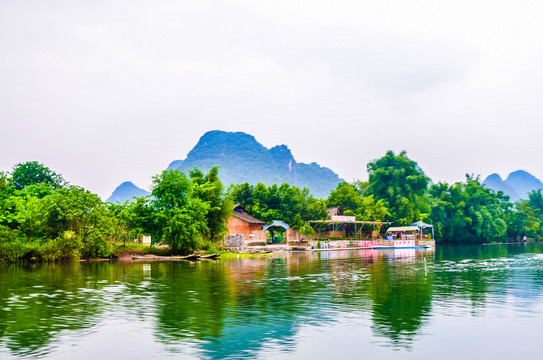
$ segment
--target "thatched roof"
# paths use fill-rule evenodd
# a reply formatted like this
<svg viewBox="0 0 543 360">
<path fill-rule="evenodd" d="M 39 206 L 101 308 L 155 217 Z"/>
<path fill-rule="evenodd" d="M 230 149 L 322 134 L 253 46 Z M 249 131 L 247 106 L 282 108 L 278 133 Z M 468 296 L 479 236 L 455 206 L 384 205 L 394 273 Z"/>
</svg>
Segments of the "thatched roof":
<svg viewBox="0 0 543 360">
<path fill-rule="evenodd" d="M 327 208 L 328 215 L 331 217 L 334 216 L 339 216 L 343 215 L 343 211 L 341 207 L 342 206 L 336 206 L 338 207 L 333 207 Z"/>
</svg>

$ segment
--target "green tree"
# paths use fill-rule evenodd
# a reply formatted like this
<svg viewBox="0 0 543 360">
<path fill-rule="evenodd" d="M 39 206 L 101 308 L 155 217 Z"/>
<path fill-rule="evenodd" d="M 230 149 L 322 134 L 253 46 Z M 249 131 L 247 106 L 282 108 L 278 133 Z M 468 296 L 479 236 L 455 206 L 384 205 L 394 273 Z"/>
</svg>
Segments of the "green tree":
<svg viewBox="0 0 543 360">
<path fill-rule="evenodd" d="M 161 173 L 153 178 L 152 203 L 155 213 L 154 215 L 158 226 L 158 231 L 162 237 L 165 243 L 169 244 L 174 252 L 179 252 L 186 253 L 199 248 L 202 243 L 202 237 L 209 234 L 206 218 L 209 211 L 209 205 L 200 199 L 193 196 L 193 184 L 183 173 L 177 170 L 168 170 Z"/>
<path fill-rule="evenodd" d="M 431 197 L 432 211 L 431 217 L 437 237 L 441 242 L 456 243 L 479 243 L 495 241 L 504 237 L 507 232 L 507 226 L 506 217 L 511 205 L 506 197 L 500 192 L 496 193 L 482 185 L 478 177 L 467 176 L 465 183 L 456 183 L 451 186 L 445 183 L 441 183 L 431 186 L 429 192 Z"/>
<path fill-rule="evenodd" d="M 299 232 L 307 238 L 309 239 L 310 238 L 315 234 L 315 230 L 309 224 L 305 224 L 300 230 Z"/>
<path fill-rule="evenodd" d="M 18 226 L 21 232 L 25 234 L 28 242 L 31 242 L 33 236 L 38 235 L 46 220 L 43 201 L 36 197 L 27 195 L 26 197 L 18 197 L 15 199 L 17 214 Z"/>
<path fill-rule="evenodd" d="M 62 176 L 56 173 L 44 165 L 39 163 L 36 161 L 29 161 L 31 162 L 20 163 L 14 166 L 12 173 L 13 183 L 16 189 L 20 190 L 30 185 L 38 185 L 43 184 L 55 189 L 63 187 L 66 183 Z"/>
<path fill-rule="evenodd" d="M 146 197 L 135 198 L 135 201 L 127 201 L 122 205 L 117 205 L 111 204 L 112 209 L 122 221 L 121 222 L 122 228 L 119 229 L 122 238 L 125 239 L 131 234 L 135 238 L 145 235 L 157 236 L 159 232 L 154 216 L 154 210 L 151 201 Z"/>
<path fill-rule="evenodd" d="M 336 206 L 340 206 L 346 215 L 356 216 L 357 220 L 362 221 L 383 221 L 389 213 L 388 210 L 384 204 L 384 200 L 375 201 L 374 196 L 373 195 L 363 196 L 359 186 L 360 182 L 352 184 L 346 182 L 338 183 L 337 189 L 331 191 L 330 195 L 326 201 L 327 205 L 331 207 Z"/>
<path fill-rule="evenodd" d="M 543 196 L 540 188 L 539 190 L 534 190 L 528 194 L 529 196 L 529 203 L 532 208 L 535 209 L 539 210 L 540 214 L 543 214 Z"/>
<path fill-rule="evenodd" d="M 83 239 L 88 232 L 94 225 L 97 219 L 97 209 L 104 206 L 101 200 L 96 194 L 77 186 L 70 186 L 58 189 L 44 199 L 47 205 L 48 219 L 47 224 L 52 235 L 57 236 L 63 232 L 68 230 L 73 231 Z"/>
<path fill-rule="evenodd" d="M 226 195 L 223 184 L 218 177 L 219 167 L 212 167 L 207 174 L 203 174 L 199 169 L 193 169 L 190 173 L 190 177 L 193 183 L 194 192 L 194 196 L 209 205 L 209 209 L 207 217 L 207 227 L 209 230 L 209 240 L 216 242 L 221 240 L 228 230 L 226 224 L 230 216 L 233 209 L 233 204 L 231 199 Z"/>
<path fill-rule="evenodd" d="M 540 210 L 532 207 L 531 201 L 521 200 L 514 204 L 514 208 L 513 211 L 509 212 L 507 218 L 507 233 L 510 238 L 520 240 L 525 237 L 536 238 L 541 238 L 542 233 L 541 224 L 541 219 Z"/>
<path fill-rule="evenodd" d="M 431 197 L 431 208 L 432 206 L 431 218 L 434 225 L 435 235 L 437 239 L 442 242 L 466 242 L 468 237 L 468 226 L 472 223 L 472 219 L 466 214 L 466 209 L 467 196 L 464 190 L 464 184 L 456 183 L 450 186 L 446 183 L 439 183 L 431 186 L 429 190 Z"/>
<path fill-rule="evenodd" d="M 369 180 L 365 191 L 365 195 L 373 195 L 376 201 L 382 200 L 385 207 L 389 209 L 390 213 L 389 219 L 401 225 L 408 224 L 426 217 L 431 211 L 425 196 L 429 180 L 415 162 L 407 157 L 406 152 L 402 151 L 399 155 L 395 155 L 393 151 L 389 151 L 381 158 L 368 163 L 367 168 L 369 176 Z"/>
<path fill-rule="evenodd" d="M 17 213 L 16 206 L 17 207 L 14 196 L 15 190 L 12 182 L 12 178 L 8 174 L 4 172 L 0 172 L 0 227 L 8 227 L 11 229 L 15 229 L 17 226 L 16 211 Z"/>
<path fill-rule="evenodd" d="M 362 195 L 357 188 L 353 185 L 344 181 L 339 183 L 336 189 L 332 190 L 326 202 L 327 206 L 332 207 L 341 206 L 342 210 L 348 215 L 354 215 L 362 205 Z"/>
</svg>

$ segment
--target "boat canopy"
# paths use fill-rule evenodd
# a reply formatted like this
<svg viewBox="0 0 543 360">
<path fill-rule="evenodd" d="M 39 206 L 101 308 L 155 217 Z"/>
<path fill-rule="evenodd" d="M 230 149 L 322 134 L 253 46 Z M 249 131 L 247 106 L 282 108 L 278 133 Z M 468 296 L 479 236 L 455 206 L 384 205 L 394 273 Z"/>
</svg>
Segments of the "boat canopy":
<svg viewBox="0 0 543 360">
<path fill-rule="evenodd" d="M 417 221 L 419 222 L 416 222 L 410 225 L 412 226 L 416 226 L 420 228 L 433 228 L 433 225 L 425 223 L 421 221 Z"/>
<path fill-rule="evenodd" d="M 391 227 L 386 231 L 389 232 L 400 232 L 415 231 L 419 231 L 420 229 L 419 227 L 415 226 L 406 226 L 402 227 Z"/>
</svg>

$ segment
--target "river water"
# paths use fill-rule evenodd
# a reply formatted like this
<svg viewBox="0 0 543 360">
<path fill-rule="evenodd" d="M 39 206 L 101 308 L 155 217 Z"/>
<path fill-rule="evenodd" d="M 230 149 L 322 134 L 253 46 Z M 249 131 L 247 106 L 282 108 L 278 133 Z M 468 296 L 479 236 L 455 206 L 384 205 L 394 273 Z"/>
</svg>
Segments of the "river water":
<svg viewBox="0 0 543 360">
<path fill-rule="evenodd" d="M 267 258 L 192 262 L 159 262 L 50 264 L 0 267 L 0 359 L 217 359 L 437 359 L 484 359 L 539 358 L 541 339 L 543 332 L 543 244 L 538 244 L 458 247 L 438 247 L 435 251 L 413 250 L 380 250 L 312 252 Z"/>
</svg>

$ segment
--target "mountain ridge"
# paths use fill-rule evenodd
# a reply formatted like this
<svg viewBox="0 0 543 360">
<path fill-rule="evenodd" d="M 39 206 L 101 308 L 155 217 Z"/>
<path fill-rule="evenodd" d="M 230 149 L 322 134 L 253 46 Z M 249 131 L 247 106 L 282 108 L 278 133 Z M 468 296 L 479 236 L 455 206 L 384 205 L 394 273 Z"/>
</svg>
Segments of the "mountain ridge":
<svg viewBox="0 0 543 360">
<path fill-rule="evenodd" d="M 195 167 L 203 171 L 207 171 L 214 166 L 220 166 L 219 175 L 225 185 L 242 183 L 247 182 L 254 185 L 259 182 L 269 185 L 275 183 L 279 184 L 285 182 L 298 187 L 307 187 L 313 195 L 324 198 L 343 180 L 329 168 L 322 167 L 316 163 L 305 164 L 296 162 L 288 146 L 284 145 L 278 145 L 268 149 L 257 141 L 254 136 L 241 132 L 229 132 L 214 130 L 205 133 L 176 169 L 186 173 Z"/>
<path fill-rule="evenodd" d="M 268 149 L 257 141 L 255 137 L 243 132 L 227 132 L 219 130 L 213 130 L 205 133 L 201 136 L 195 146 L 190 150 L 185 159 L 172 161 L 166 170 L 179 170 L 187 174 L 195 168 L 207 173 L 213 166 L 219 166 L 219 176 L 224 185 L 247 183 L 254 185 L 259 182 L 268 185 L 285 183 L 302 188 L 307 187 L 313 195 L 320 198 L 327 198 L 331 190 L 335 189 L 337 184 L 343 180 L 329 168 L 320 166 L 315 162 L 308 164 L 296 162 L 290 149 L 285 145 L 277 145 Z M 149 193 L 129 182 L 125 182 L 119 186 L 107 200 L 113 202 L 123 202 L 139 196 L 149 195 Z M 135 194 L 129 193 L 131 188 Z"/>
<path fill-rule="evenodd" d="M 534 190 L 543 189 L 543 183 L 537 178 L 525 170 L 517 170 L 509 174 L 504 181 L 496 172 L 490 175 L 482 182 L 495 191 L 502 191 L 505 195 L 509 196 L 511 201 L 516 201 L 520 199 L 527 199 L 530 192 Z"/>
</svg>

